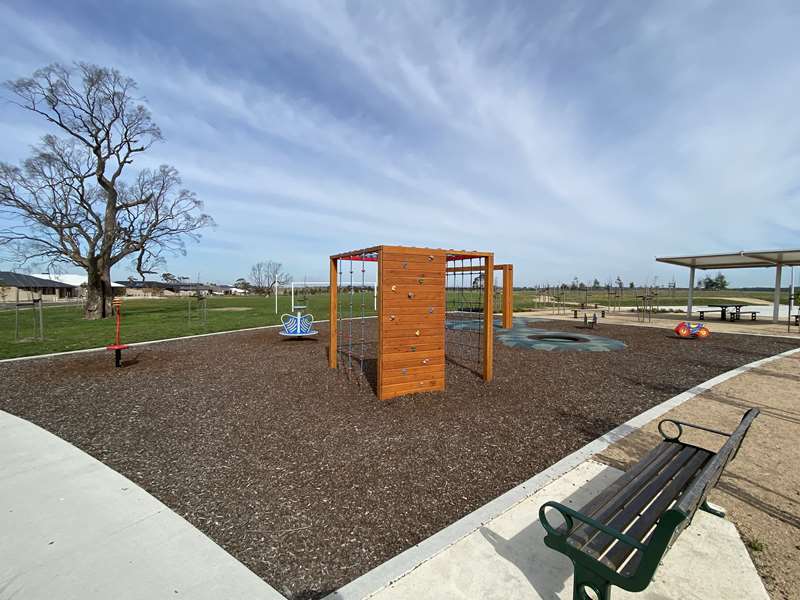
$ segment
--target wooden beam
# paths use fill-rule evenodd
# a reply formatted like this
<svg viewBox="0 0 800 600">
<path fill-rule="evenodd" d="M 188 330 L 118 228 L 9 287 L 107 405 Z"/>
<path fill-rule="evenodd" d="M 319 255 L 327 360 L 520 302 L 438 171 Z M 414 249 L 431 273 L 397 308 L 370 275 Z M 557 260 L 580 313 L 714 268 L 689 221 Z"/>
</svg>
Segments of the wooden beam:
<svg viewBox="0 0 800 600">
<path fill-rule="evenodd" d="M 503 328 L 510 329 L 513 327 L 513 265 L 509 264 L 502 265 L 503 281 L 503 301 L 502 318 Z"/>
<path fill-rule="evenodd" d="M 377 364 L 376 383 L 377 396 L 379 400 L 389 399 L 384 387 L 383 375 L 384 377 L 383 361 L 385 360 L 384 343 L 384 337 L 385 315 L 386 305 L 384 301 L 384 282 L 385 270 L 383 267 L 383 258 L 384 258 L 383 245 L 378 250 L 377 274 L 378 296 L 377 314 L 378 328 Z"/>
<path fill-rule="evenodd" d="M 337 318 L 338 312 L 338 271 L 337 258 L 331 256 L 330 263 L 330 274 L 329 303 L 330 307 L 329 330 L 329 368 L 337 368 L 338 347 L 337 349 L 337 332 L 338 322 Z"/>
<path fill-rule="evenodd" d="M 455 267 L 447 267 L 445 272 L 480 272 L 484 271 L 484 267 L 479 265 L 472 267 L 467 266 Z M 510 264 L 496 264 L 493 268 L 494 271 L 501 271 L 509 267 L 514 267 Z"/>
<path fill-rule="evenodd" d="M 483 352 L 484 356 L 483 369 L 483 380 L 490 381 L 493 377 L 493 322 L 494 318 L 493 309 L 493 274 L 494 272 L 493 255 L 488 255 L 485 260 L 484 283 L 484 345 Z"/>
<path fill-rule="evenodd" d="M 355 250 L 347 252 L 339 253 L 331 256 L 332 259 L 348 258 L 352 256 L 367 254 L 378 252 L 381 246 L 373 247 Z"/>
</svg>

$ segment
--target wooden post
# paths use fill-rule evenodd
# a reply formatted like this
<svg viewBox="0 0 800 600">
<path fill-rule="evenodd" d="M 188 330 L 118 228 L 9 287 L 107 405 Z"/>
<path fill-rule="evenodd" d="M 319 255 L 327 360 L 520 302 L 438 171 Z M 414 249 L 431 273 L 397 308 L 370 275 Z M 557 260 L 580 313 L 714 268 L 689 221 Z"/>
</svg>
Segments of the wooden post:
<svg viewBox="0 0 800 600">
<path fill-rule="evenodd" d="M 337 343 L 337 331 L 338 323 L 337 319 L 338 309 L 338 285 L 337 258 L 330 258 L 330 282 L 329 295 L 330 299 L 329 303 L 330 307 L 329 328 L 329 368 L 336 368 L 338 352 Z"/>
<path fill-rule="evenodd" d="M 383 363 L 385 356 L 383 347 L 384 337 L 385 318 L 384 313 L 384 283 L 383 279 L 384 273 L 383 264 L 383 247 L 381 246 L 377 252 L 378 261 L 377 268 L 376 279 L 378 290 L 376 317 L 378 326 L 378 337 L 376 369 L 376 378 L 377 397 L 381 400 L 385 400 L 383 379 L 384 373 Z"/>
<path fill-rule="evenodd" d="M 513 327 L 513 265 L 508 264 L 503 266 L 503 328 L 510 329 Z"/>
<path fill-rule="evenodd" d="M 484 282 L 484 344 L 483 380 L 490 381 L 493 377 L 493 334 L 494 310 L 493 303 L 494 291 L 493 287 L 494 265 L 493 254 L 488 254 L 485 259 Z"/>
</svg>

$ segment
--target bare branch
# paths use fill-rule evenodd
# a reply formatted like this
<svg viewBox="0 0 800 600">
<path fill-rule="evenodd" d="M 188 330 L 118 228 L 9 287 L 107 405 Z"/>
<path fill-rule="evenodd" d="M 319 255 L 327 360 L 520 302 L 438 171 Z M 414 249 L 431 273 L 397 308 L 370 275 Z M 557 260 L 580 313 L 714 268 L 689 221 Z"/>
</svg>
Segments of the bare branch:
<svg viewBox="0 0 800 600">
<path fill-rule="evenodd" d="M 202 204 L 191 191 L 182 188 L 177 170 L 169 166 L 127 174 L 134 156 L 147 150 L 162 137 L 147 109 L 136 96 L 136 82 L 115 70 L 78 62 L 70 68 L 56 63 L 35 72 L 32 77 L 6 82 L 18 106 L 42 117 L 65 136 L 46 135 L 20 167 L 0 163 L 0 214 L 5 223 L 0 230 L 0 246 L 20 263 L 40 259 L 69 262 L 86 269 L 89 277 L 87 316 L 109 314 L 111 294 L 110 269 L 122 259 L 132 257 L 140 276 L 161 264 L 168 253 L 185 253 L 185 240 L 198 240 L 200 229 L 213 225 L 213 219 L 202 212 Z"/>
</svg>

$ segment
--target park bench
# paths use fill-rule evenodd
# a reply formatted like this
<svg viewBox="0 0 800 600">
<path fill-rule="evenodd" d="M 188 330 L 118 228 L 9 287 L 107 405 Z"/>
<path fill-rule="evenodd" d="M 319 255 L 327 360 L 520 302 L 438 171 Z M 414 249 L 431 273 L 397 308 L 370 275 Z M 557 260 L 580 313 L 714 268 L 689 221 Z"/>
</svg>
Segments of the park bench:
<svg viewBox="0 0 800 600">
<path fill-rule="evenodd" d="M 545 544 L 570 558 L 574 566 L 573 600 L 589 600 L 591 590 L 598 600 L 609 600 L 611 584 L 632 592 L 643 591 L 649 584 L 661 560 L 682 531 L 690 524 L 698 507 L 721 517 L 724 513 L 708 504 L 706 498 L 727 465 L 735 456 L 751 424 L 760 411 L 752 407 L 743 417 L 735 430 L 731 434 L 671 419 L 662 420 L 659 425 L 663 440 L 642 459 L 597 496 L 579 510 L 554 502 L 546 502 L 539 510 L 540 520 L 546 532 Z M 717 453 L 679 441 L 685 426 L 728 437 Z M 558 510 L 564 523 L 556 528 L 546 519 L 547 508 Z M 667 423 L 678 429 L 674 437 L 664 431 Z"/>
<path fill-rule="evenodd" d="M 705 309 L 699 311 L 699 320 L 704 320 L 705 318 L 705 314 L 708 313 L 720 313 L 723 311 L 720 309 Z"/>
<path fill-rule="evenodd" d="M 741 315 L 750 314 L 750 320 L 754 321 L 757 320 L 757 315 L 760 313 L 756 311 L 740 311 L 736 312 L 731 312 L 729 315 L 729 320 L 733 322 L 733 321 L 737 321 L 741 319 Z"/>
</svg>

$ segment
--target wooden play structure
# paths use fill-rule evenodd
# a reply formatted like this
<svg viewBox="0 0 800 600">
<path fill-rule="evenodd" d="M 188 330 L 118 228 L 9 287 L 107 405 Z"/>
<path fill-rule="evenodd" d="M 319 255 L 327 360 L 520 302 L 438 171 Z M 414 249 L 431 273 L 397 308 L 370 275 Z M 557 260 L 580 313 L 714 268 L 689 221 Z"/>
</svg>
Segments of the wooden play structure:
<svg viewBox="0 0 800 600">
<path fill-rule="evenodd" d="M 445 358 L 471 369 L 488 382 L 493 377 L 494 272 L 499 270 L 503 275 L 502 315 L 501 326 L 511 328 L 513 308 L 513 265 L 494 265 L 494 253 L 383 245 L 330 256 L 330 303 L 331 309 L 329 367 L 342 369 L 350 375 L 372 376 L 378 398 L 382 400 L 413 393 L 445 390 Z M 374 265 L 377 284 L 377 309 L 372 301 L 374 289 L 367 276 L 368 265 Z"/>
</svg>

